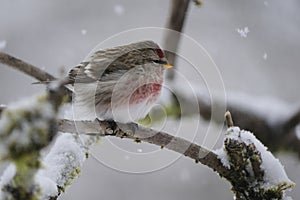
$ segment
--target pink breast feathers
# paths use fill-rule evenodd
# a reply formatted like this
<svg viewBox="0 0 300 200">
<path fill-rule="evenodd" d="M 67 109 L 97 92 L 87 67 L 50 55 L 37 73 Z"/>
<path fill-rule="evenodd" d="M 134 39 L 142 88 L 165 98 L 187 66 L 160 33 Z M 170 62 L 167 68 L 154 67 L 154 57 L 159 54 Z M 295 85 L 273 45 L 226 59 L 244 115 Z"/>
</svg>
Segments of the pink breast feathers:
<svg viewBox="0 0 300 200">
<path fill-rule="evenodd" d="M 132 95 L 130 99 L 130 104 L 137 104 L 143 101 L 148 100 L 148 103 L 154 103 L 157 99 L 159 96 L 161 89 L 162 85 L 158 83 L 149 83 L 151 84 L 146 84 L 136 89 L 135 91 Z"/>
</svg>

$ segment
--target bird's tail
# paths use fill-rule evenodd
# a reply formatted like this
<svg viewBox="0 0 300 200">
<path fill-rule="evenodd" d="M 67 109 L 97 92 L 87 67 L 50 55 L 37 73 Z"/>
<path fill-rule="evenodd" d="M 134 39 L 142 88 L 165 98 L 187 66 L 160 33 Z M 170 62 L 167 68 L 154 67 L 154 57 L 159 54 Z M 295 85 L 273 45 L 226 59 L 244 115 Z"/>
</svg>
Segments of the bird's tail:
<svg viewBox="0 0 300 200">
<path fill-rule="evenodd" d="M 31 84 L 48 84 L 56 80 L 47 80 L 45 81 L 40 81 L 34 82 Z"/>
<path fill-rule="evenodd" d="M 47 85 L 53 82 L 58 81 L 61 83 L 59 84 L 66 85 L 67 85 L 71 83 L 69 78 L 64 78 L 66 79 L 55 79 L 51 80 L 39 81 L 31 83 L 33 84 L 45 84 Z"/>
<path fill-rule="evenodd" d="M 64 79 L 57 79 L 42 81 L 33 82 L 32 84 L 41 84 L 48 85 L 56 81 L 60 82 L 61 85 L 65 85 L 63 86 L 68 90 L 73 93 L 74 91 L 74 89 L 72 85 L 71 86 L 71 82 L 70 79 L 66 78 Z"/>
</svg>

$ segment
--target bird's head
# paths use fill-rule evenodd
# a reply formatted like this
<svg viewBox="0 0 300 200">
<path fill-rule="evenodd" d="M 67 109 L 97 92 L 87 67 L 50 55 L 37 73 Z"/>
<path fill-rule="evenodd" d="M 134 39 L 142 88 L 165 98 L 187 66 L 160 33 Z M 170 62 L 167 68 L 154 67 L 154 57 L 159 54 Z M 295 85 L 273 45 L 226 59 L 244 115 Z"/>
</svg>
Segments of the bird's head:
<svg viewBox="0 0 300 200">
<path fill-rule="evenodd" d="M 142 64 L 147 64 L 152 63 L 156 66 L 161 66 L 165 68 L 171 68 L 173 67 L 168 61 L 166 57 L 165 53 L 159 46 L 159 45 L 152 41 L 140 41 L 142 42 L 133 43 L 125 46 L 130 48 L 129 52 L 127 52 L 125 57 L 129 60 L 126 60 L 132 63 L 135 63 L 135 65 Z"/>
</svg>

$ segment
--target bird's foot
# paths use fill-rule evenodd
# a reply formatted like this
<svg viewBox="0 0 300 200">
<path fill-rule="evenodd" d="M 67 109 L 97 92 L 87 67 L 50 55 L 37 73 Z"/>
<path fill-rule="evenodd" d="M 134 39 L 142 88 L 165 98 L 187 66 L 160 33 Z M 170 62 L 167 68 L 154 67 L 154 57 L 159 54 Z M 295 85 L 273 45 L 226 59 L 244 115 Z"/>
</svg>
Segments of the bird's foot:
<svg viewBox="0 0 300 200">
<path fill-rule="evenodd" d="M 99 123 L 101 127 L 105 129 L 105 133 L 108 135 L 113 135 L 117 134 L 118 128 L 118 126 L 116 122 L 112 120 L 103 120 L 103 121 L 97 118 L 96 119 Z"/>
<path fill-rule="evenodd" d="M 118 123 L 118 127 L 124 132 L 124 137 L 128 136 L 133 137 L 138 129 L 138 124 L 137 124 L 133 122 L 129 122 L 131 123 L 122 124 Z"/>
<path fill-rule="evenodd" d="M 95 119 L 99 122 L 100 126 L 104 128 L 107 135 L 114 135 L 121 134 L 121 137 L 133 137 L 138 128 L 138 124 L 134 123 L 135 122 L 125 123 L 119 123 L 112 120 L 103 120 L 103 121 L 97 118 Z"/>
</svg>

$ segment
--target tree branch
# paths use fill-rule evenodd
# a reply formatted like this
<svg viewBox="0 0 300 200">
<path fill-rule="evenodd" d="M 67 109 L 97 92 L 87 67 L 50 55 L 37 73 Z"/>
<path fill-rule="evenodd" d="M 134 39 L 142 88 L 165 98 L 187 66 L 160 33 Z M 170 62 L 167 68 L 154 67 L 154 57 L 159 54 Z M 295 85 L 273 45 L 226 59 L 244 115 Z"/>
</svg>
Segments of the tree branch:
<svg viewBox="0 0 300 200">
<path fill-rule="evenodd" d="M 77 133 L 81 134 L 107 136 L 113 136 L 131 139 L 137 141 L 142 141 L 160 146 L 179 153 L 205 165 L 218 172 L 220 176 L 225 178 L 233 185 L 233 190 L 236 194 L 238 198 L 236 199 L 242 199 L 240 195 L 244 196 L 248 194 L 264 196 L 267 194 L 280 200 L 283 195 L 285 190 L 293 186 L 293 184 L 287 179 L 286 183 L 283 179 L 282 185 L 275 185 L 277 190 L 271 189 L 264 189 L 264 182 L 261 177 L 264 175 L 260 169 L 261 163 L 259 159 L 259 154 L 254 146 L 249 146 L 241 140 L 241 134 L 238 130 L 238 138 L 232 140 L 231 137 L 226 138 L 224 145 L 230 149 L 239 149 L 240 152 L 232 151 L 229 155 L 229 168 L 221 159 L 227 154 L 216 154 L 215 151 L 211 151 L 184 139 L 173 136 L 163 132 L 158 132 L 152 129 L 148 129 L 143 127 L 138 127 L 134 135 L 128 134 L 120 129 L 116 129 L 112 124 L 104 121 L 80 121 L 60 120 L 57 125 L 59 131 L 64 132 Z M 240 180 L 245 180 L 249 180 L 249 176 L 253 182 L 259 181 L 262 183 L 251 188 L 247 184 L 240 188 Z M 210 104 L 203 100 L 199 106 L 203 106 L 207 108 L 206 113 L 207 117 L 211 114 L 210 108 Z M 247 172 L 249 160 L 254 171 L 254 176 Z M 228 125 L 234 125 L 228 112 L 226 116 Z M 237 157 L 242 151 L 244 154 L 242 160 Z M 55 101 L 56 97 L 55 94 L 52 99 Z M 117 124 L 120 125 L 126 126 L 126 124 Z M 244 166 L 246 168 L 240 168 L 240 166 Z M 235 130 L 234 126 L 231 130 Z M 249 183 L 247 181 L 242 182 L 245 183 Z M 236 160 L 237 165 L 234 165 Z M 189 102 L 188 100 L 183 103 Z M 247 192 L 243 192 L 246 190 L 247 188 Z M 31 73 L 28 74 L 33 76 Z"/>
<path fill-rule="evenodd" d="M 296 135 L 296 133 L 294 130 L 295 126 L 300 123 L 300 111 L 295 112 L 287 119 L 283 117 L 279 122 L 275 124 L 269 123 L 268 119 L 264 116 L 252 110 L 252 112 L 249 108 L 240 106 L 240 104 L 233 103 L 232 101 L 228 100 L 227 104 L 227 108 L 235 118 L 234 125 L 250 131 L 254 133 L 258 138 L 261 141 L 272 151 L 279 151 L 283 149 L 288 150 L 295 152 L 300 156 L 300 141 Z M 223 121 L 219 114 L 214 116 L 217 118 L 212 118 L 212 112 L 211 108 L 210 97 L 206 95 L 198 95 L 197 98 L 199 109 L 194 109 L 195 105 L 193 99 L 186 96 L 182 95 L 182 93 L 175 88 L 174 91 L 175 95 L 180 101 L 180 108 L 175 107 L 179 105 L 177 104 L 172 105 L 172 109 L 176 110 L 177 109 L 181 110 L 181 116 L 183 117 L 186 115 L 201 115 L 204 119 L 209 120 L 213 120 L 218 123 L 222 123 Z M 189 111 L 188 113 L 181 109 L 184 108 Z M 216 99 L 216 104 L 218 104 Z"/>
<path fill-rule="evenodd" d="M 286 189 L 294 187 L 294 183 L 288 179 L 284 171 L 279 178 L 274 177 L 276 182 L 266 179 L 273 176 L 272 168 L 279 171 L 284 168 L 277 159 L 273 157 L 259 141 L 249 132 L 241 130 L 237 127 L 230 127 L 225 138 L 223 147 L 215 151 L 211 151 L 205 148 L 181 138 L 170 135 L 167 133 L 139 126 L 134 134 L 128 134 L 109 122 L 103 121 L 73 121 L 64 119 L 58 121 L 58 130 L 62 132 L 66 132 L 83 134 L 105 136 L 112 136 L 130 139 L 136 141 L 141 141 L 160 146 L 184 155 L 207 166 L 215 171 L 222 177 L 226 178 L 232 185 L 232 190 L 235 194 L 236 199 L 242 200 L 259 199 L 283 199 L 284 195 Z M 226 112 L 227 121 L 230 117 L 230 124 L 233 124 L 230 113 Z M 127 125 L 118 123 L 119 128 Z"/>
<path fill-rule="evenodd" d="M 49 81 L 57 79 L 52 75 L 43 70 L 28 63 L 17 58 L 2 52 L 0 52 L 0 63 L 4 64 L 11 67 L 28 75 L 40 81 Z M 72 94 L 72 93 L 69 88 L 68 88 L 64 86 L 64 90 L 66 95 L 68 95 L 71 100 Z M 0 114 L 3 109 L 0 108 Z"/>
<path fill-rule="evenodd" d="M 282 147 L 297 152 L 300 158 L 300 141 L 296 136 L 293 130 L 296 125 L 300 123 L 300 108 L 294 115 L 287 119 L 282 119 L 282 123 L 278 127 L 274 127 L 268 123 L 266 119 L 261 116 L 243 110 L 237 106 L 229 103 L 227 110 L 231 111 L 236 118 L 236 125 L 244 129 L 250 130 L 256 134 L 261 141 L 269 147 L 272 151 L 276 151 L 282 149 Z M 176 54 L 180 40 L 181 34 L 183 28 L 186 15 L 190 1 L 188 0 L 172 0 L 171 3 L 170 16 L 167 23 L 166 28 L 177 31 L 178 33 L 167 31 L 165 37 L 164 46 L 167 50 L 171 50 L 172 52 L 166 50 L 167 59 L 168 57 L 169 62 L 176 66 Z M 207 97 L 202 98 L 202 96 L 198 98 L 198 103 L 200 111 L 200 114 L 203 118 L 208 120 L 211 119 L 211 106 Z M 181 98 L 176 93 L 176 97 L 173 95 L 171 99 L 174 107 L 179 107 L 176 100 Z M 174 80 L 174 69 L 172 70 L 168 70 L 167 75 L 168 80 Z M 196 5 L 201 5 L 201 1 L 194 1 Z M 220 123 L 220 118 L 214 120 Z M 198 112 L 193 114 L 199 114 Z M 188 103 L 185 105 L 189 105 Z"/>
<path fill-rule="evenodd" d="M 60 84 L 52 84 L 49 88 L 48 92 L 30 100 L 26 100 L 16 103 L 5 111 L 2 116 L 1 125 L 0 144 L 1 148 L 0 157 L 0 161 L 8 161 L 13 163 L 5 172 L 7 173 L 0 178 L 0 199 L 41 199 L 39 197 L 42 192 L 42 187 L 36 185 L 35 175 L 42 165 L 40 163 L 40 151 L 51 143 L 57 134 L 56 127 L 56 121 L 60 106 L 64 101 L 64 87 Z M 8 173 L 9 171 L 14 173 Z"/>
<path fill-rule="evenodd" d="M 293 129 L 300 121 L 300 111 L 297 112 L 288 119 L 282 119 L 282 124 L 279 124 L 280 127 L 273 127 L 268 123 L 266 119 L 261 116 L 250 113 L 246 110 L 242 109 L 236 105 L 229 102 L 227 108 L 236 117 L 235 121 L 235 125 L 247 130 L 254 132 L 261 141 L 273 151 L 279 150 L 283 148 L 297 152 L 300 157 L 300 142 L 296 135 L 295 131 Z M 42 81 L 53 80 L 54 76 L 34 66 L 12 56 L 4 53 L 0 52 L 0 63 L 2 63 L 12 67 L 38 80 Z M 201 115 L 204 119 L 209 120 L 211 119 L 211 105 L 209 102 L 210 100 L 207 96 L 203 95 L 198 97 L 198 104 L 200 112 L 189 112 L 188 115 Z M 174 105 L 176 106 L 187 107 L 194 104 L 188 97 L 184 97 L 181 93 L 175 90 L 176 96 L 184 106 L 180 105 Z M 70 97 L 72 96 L 71 92 L 67 87 L 65 91 Z M 218 122 L 222 122 L 223 121 L 222 117 L 217 119 L 212 119 Z M 6 107 L 0 107 L 0 115 L 4 108 Z M 198 111 L 194 109 L 190 109 L 193 111 Z"/>
<path fill-rule="evenodd" d="M 225 116 L 225 121 L 227 125 L 227 127 L 231 127 L 234 126 L 231 114 L 229 111 L 226 111 Z"/>
<path fill-rule="evenodd" d="M 81 134 L 93 135 L 106 136 L 113 136 L 121 138 L 125 138 L 130 139 L 136 141 L 141 141 L 160 146 L 179 153 L 184 155 L 211 168 L 219 173 L 222 177 L 228 177 L 229 173 L 227 169 L 223 166 L 220 160 L 218 159 L 216 154 L 205 148 L 181 138 L 173 136 L 167 133 L 163 132 L 159 132 L 155 130 L 139 126 L 138 127 L 134 135 L 130 135 L 120 129 L 119 129 L 113 133 L 111 132 L 112 128 L 111 124 L 104 121 L 75 121 L 63 119 L 58 121 L 58 130 L 61 132 L 74 133 L 78 133 L 78 131 L 82 130 Z M 120 126 L 126 126 L 126 124 L 117 123 Z"/>
<path fill-rule="evenodd" d="M 28 75 L 35 78 L 40 81 L 47 81 L 54 80 L 55 78 L 55 77 L 48 73 L 30 64 L 19 59 L 2 52 L 0 52 L 0 63 L 7 65 Z"/>
<path fill-rule="evenodd" d="M 175 67 L 176 58 L 176 54 L 178 47 L 178 46 L 180 39 L 180 34 L 182 31 L 186 16 L 186 15 L 190 1 L 191 0 L 172 0 L 171 3 L 170 16 L 167 23 L 166 28 L 179 32 L 177 33 L 176 33 L 168 31 L 166 33 L 164 43 L 164 47 L 168 50 L 172 50 L 170 51 L 166 51 L 166 58 L 167 56 L 169 62 Z M 168 70 L 167 75 L 167 79 L 172 80 L 174 79 L 174 69 L 172 70 Z"/>
</svg>

